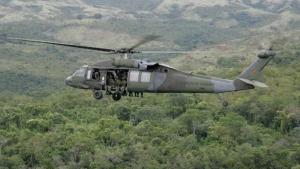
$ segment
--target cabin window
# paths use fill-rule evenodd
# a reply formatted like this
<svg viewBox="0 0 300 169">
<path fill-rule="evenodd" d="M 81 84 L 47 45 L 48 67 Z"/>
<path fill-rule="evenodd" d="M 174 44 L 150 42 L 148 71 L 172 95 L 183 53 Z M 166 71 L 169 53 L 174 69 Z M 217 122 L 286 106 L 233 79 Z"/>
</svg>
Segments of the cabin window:
<svg viewBox="0 0 300 169">
<path fill-rule="evenodd" d="M 142 72 L 141 77 L 141 82 L 147 83 L 150 82 L 151 73 L 147 72 Z"/>
<path fill-rule="evenodd" d="M 131 73 L 130 71 L 130 76 L 129 80 L 132 82 L 138 82 L 139 80 L 139 72 L 137 71 L 132 71 Z"/>
</svg>

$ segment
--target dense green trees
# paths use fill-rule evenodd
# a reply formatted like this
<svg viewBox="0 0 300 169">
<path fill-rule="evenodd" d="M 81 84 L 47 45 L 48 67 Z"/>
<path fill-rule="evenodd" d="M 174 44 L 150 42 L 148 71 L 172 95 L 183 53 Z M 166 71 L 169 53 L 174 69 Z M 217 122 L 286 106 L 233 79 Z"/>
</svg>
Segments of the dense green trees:
<svg viewBox="0 0 300 169">
<path fill-rule="evenodd" d="M 106 100 L 100 102 L 96 101 L 85 92 L 76 92 L 72 90 L 53 94 L 42 100 L 30 99 L 24 99 L 19 96 L 9 96 L 11 100 L 1 100 L 0 127 L 0 166 L 4 168 L 104 168 L 211 168 L 234 168 L 238 169 L 245 168 L 299 168 L 300 157 L 299 134 L 299 122 L 296 118 L 300 115 L 294 109 L 299 110 L 297 106 L 290 109 L 286 105 L 274 104 L 280 102 L 280 98 L 270 100 L 269 92 L 262 93 L 253 91 L 238 95 L 239 99 L 234 95 L 227 98 L 232 101 L 228 108 L 223 108 L 216 97 L 209 95 L 167 95 L 148 95 L 142 100 L 131 98 L 125 99 L 120 102 L 113 102 Z M 170 109 L 175 104 L 183 109 Z M 259 99 L 248 101 L 260 95 Z M 300 100 L 294 100 L 296 104 Z M 201 101 L 205 99 L 210 102 Z"/>
<path fill-rule="evenodd" d="M 283 57 L 290 54 L 293 60 L 288 62 L 275 61 L 272 66 L 265 71 L 268 78 L 269 89 L 248 91 L 232 94 L 227 94 L 223 97 L 229 101 L 229 107 L 223 107 L 221 102 L 215 95 L 199 94 L 190 95 L 180 94 L 147 94 L 144 99 L 130 98 L 125 98 L 119 102 L 113 102 L 109 97 L 101 101 L 96 101 L 91 97 L 91 93 L 72 89 L 62 89 L 58 91 L 48 90 L 43 98 L 39 93 L 27 95 L 21 95 L 7 91 L 1 92 L 0 103 L 0 168 L 101 168 L 105 169 L 114 168 L 167 168 L 223 169 L 255 169 L 259 168 L 282 169 L 288 168 L 298 169 L 300 165 L 300 122 L 299 53 L 287 53 L 282 52 Z M 225 65 L 219 65 L 223 71 L 229 68 Z"/>
</svg>

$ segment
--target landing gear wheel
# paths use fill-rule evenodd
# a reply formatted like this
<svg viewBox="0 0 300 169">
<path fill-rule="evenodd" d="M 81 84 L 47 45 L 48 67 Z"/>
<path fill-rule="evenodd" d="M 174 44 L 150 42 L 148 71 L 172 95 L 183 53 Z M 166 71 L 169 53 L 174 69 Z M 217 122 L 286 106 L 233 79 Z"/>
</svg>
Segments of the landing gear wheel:
<svg viewBox="0 0 300 169">
<path fill-rule="evenodd" d="M 94 96 L 95 99 L 100 100 L 103 98 L 103 94 L 102 91 L 98 90 L 94 90 L 93 92 Z"/>
<path fill-rule="evenodd" d="M 116 92 L 112 94 L 112 97 L 114 101 L 119 101 L 121 99 L 122 95 L 120 92 Z"/>
</svg>

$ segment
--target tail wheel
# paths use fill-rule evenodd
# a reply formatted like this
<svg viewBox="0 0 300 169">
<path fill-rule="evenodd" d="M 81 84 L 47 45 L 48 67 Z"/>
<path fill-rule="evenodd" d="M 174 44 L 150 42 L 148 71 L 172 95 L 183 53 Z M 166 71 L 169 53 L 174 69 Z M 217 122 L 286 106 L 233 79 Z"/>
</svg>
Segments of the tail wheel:
<svg viewBox="0 0 300 169">
<path fill-rule="evenodd" d="M 223 101 L 222 105 L 224 106 L 222 107 L 228 107 L 229 105 L 228 101 Z"/>
<path fill-rule="evenodd" d="M 116 92 L 112 94 L 112 97 L 114 101 L 119 101 L 121 99 L 122 95 L 120 92 Z"/>
<path fill-rule="evenodd" d="M 94 96 L 95 99 L 99 100 L 103 98 L 103 94 L 102 91 L 98 90 L 94 90 L 93 92 Z"/>
</svg>

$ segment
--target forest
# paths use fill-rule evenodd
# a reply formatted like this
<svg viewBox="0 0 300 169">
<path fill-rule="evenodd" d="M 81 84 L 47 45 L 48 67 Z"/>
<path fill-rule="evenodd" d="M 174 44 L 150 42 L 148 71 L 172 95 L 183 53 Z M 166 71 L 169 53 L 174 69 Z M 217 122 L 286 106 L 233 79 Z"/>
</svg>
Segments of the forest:
<svg viewBox="0 0 300 169">
<path fill-rule="evenodd" d="M 300 85 L 300 69 L 299 46 L 295 44 L 286 47 L 267 69 L 265 73 L 268 84 L 271 88 L 244 92 L 224 94 L 221 99 L 217 95 L 201 94 L 147 94 L 144 99 L 132 98 L 126 98 L 119 102 L 115 102 L 108 98 L 99 102 L 93 99 L 90 92 L 64 88 L 55 90 L 51 89 L 46 96 L 41 96 L 37 93 L 33 96 L 17 94 L 9 91 L 1 93 L 0 104 L 0 168 L 101 168 L 105 169 L 114 168 L 162 168 L 229 169 L 259 168 L 280 169 L 299 169 L 300 155 Z M 228 69 L 230 62 L 223 59 L 220 65 L 219 71 L 228 71 L 234 74 L 238 71 L 238 67 Z M 228 107 L 223 107 L 222 102 L 225 98 L 229 103 Z"/>
</svg>

